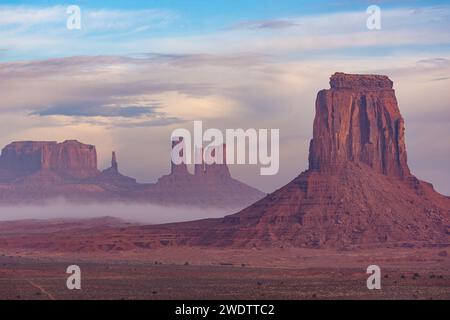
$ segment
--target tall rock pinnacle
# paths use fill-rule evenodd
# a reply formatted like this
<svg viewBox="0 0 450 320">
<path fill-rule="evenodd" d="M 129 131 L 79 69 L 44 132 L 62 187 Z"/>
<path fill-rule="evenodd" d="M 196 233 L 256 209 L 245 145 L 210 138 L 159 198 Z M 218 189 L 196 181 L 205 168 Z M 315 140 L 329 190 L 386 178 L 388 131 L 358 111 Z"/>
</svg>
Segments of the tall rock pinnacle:
<svg viewBox="0 0 450 320">
<path fill-rule="evenodd" d="M 407 164 L 407 157 L 404 136 L 404 122 L 398 107 L 392 82 L 387 76 L 373 75 L 353 75 L 341 73 L 335 73 L 330 79 L 331 89 L 321 90 L 317 95 L 313 137 L 310 145 L 309 166 L 311 170 L 331 171 L 347 161 L 364 163 L 380 173 L 401 178 L 410 177 L 410 171 Z"/>
<path fill-rule="evenodd" d="M 118 172 L 118 163 L 116 158 L 116 154 L 114 150 L 112 153 L 111 167 L 114 171 Z"/>
<path fill-rule="evenodd" d="M 180 164 L 176 164 L 172 162 L 171 163 L 171 174 L 174 175 L 180 175 L 185 176 L 189 175 L 189 174 L 186 163 L 184 162 Z M 183 144 L 184 146 L 184 142 L 182 137 L 179 137 L 178 140 L 172 140 L 172 150 L 179 144 Z M 184 153 L 183 149 L 180 149 L 180 156 L 184 158 Z"/>
</svg>

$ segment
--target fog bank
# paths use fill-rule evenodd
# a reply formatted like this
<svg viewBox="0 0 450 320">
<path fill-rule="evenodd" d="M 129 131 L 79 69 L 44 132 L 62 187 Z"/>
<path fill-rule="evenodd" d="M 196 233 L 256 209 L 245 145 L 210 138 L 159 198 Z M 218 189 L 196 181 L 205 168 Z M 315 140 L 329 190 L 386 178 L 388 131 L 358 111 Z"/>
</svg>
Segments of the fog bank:
<svg viewBox="0 0 450 320">
<path fill-rule="evenodd" d="M 94 218 L 108 216 L 122 219 L 128 221 L 149 224 L 155 224 L 187 221 L 208 218 L 219 218 L 237 212 L 237 209 L 224 209 L 212 208 L 163 206 L 159 205 L 145 204 L 126 204 L 122 203 L 94 204 L 79 205 L 65 202 L 61 200 L 44 205 L 28 205 L 6 206 L 0 206 L 0 221 L 5 221 L 29 219 L 42 219 L 65 218 L 75 219 Z"/>
</svg>

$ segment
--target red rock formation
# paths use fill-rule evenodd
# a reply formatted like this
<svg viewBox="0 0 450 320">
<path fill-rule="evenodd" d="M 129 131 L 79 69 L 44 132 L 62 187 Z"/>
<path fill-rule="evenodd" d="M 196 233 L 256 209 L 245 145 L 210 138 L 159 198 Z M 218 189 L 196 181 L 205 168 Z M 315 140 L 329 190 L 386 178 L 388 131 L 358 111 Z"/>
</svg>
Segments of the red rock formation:
<svg viewBox="0 0 450 320">
<path fill-rule="evenodd" d="M 226 146 L 224 143 L 222 146 L 214 147 L 210 147 L 214 150 L 210 150 L 206 153 L 211 155 L 212 159 L 220 160 L 220 163 L 205 164 L 205 175 L 211 179 L 225 180 L 230 178 L 231 176 L 227 163 L 226 158 Z"/>
<path fill-rule="evenodd" d="M 18 142 L 14 142 L 5 147 L 2 151 L 0 159 L 0 169 L 10 172 L 12 177 L 20 177 L 32 174 L 42 170 L 50 170 L 58 173 L 67 178 L 83 179 L 95 176 L 99 174 L 97 167 L 97 157 L 95 147 L 91 145 L 82 144 L 74 140 L 70 140 L 62 143 L 50 142 L 36 142 L 32 141 Z"/>
<path fill-rule="evenodd" d="M 186 161 L 182 162 L 184 163 L 178 164 L 174 164 L 176 163 L 171 162 L 171 175 L 184 176 L 189 175 L 189 173 L 187 168 Z M 177 145 L 181 144 L 183 146 L 180 150 L 180 157 L 184 158 L 184 148 L 185 144 L 182 137 L 181 137 L 177 140 L 173 140 L 172 143 L 172 151 Z"/>
<path fill-rule="evenodd" d="M 212 219 L 163 225 L 137 226 L 120 230 L 120 241 L 130 243 L 136 239 L 145 244 L 145 249 L 171 245 L 177 246 L 248 247 L 335 247 L 348 249 L 353 247 L 446 246 L 450 241 L 450 199 L 435 192 L 431 184 L 419 180 L 410 173 L 407 165 L 403 131 L 403 122 L 396 103 L 391 81 L 384 76 L 370 76 L 348 75 L 339 73 L 331 77 L 331 89 L 319 92 L 317 102 L 313 138 L 311 143 L 310 168 L 285 186 L 236 214 L 220 219 Z M 206 174 L 186 175 L 189 184 L 182 186 L 180 182 L 161 189 L 167 195 L 171 189 L 174 198 L 199 191 L 195 185 L 200 179 L 207 179 Z M 102 243 L 117 242 L 117 231 L 100 235 Z M 58 241 L 49 242 L 46 237 L 42 243 L 58 247 Z M 216 185 L 219 180 L 212 179 L 213 184 L 206 183 L 207 187 L 204 192 Z M 231 182 L 224 185 L 242 192 L 235 183 Z M 229 200 L 229 194 L 223 189 L 224 199 Z M 95 241 L 88 243 L 83 237 L 83 244 L 92 246 Z M 31 237 L 27 242 L 32 245 L 37 241 Z M 211 189 L 220 196 L 219 189 Z M 79 238 L 74 237 L 74 243 L 79 243 Z"/>
<path fill-rule="evenodd" d="M 264 193 L 241 182 L 231 177 L 227 164 L 223 160 L 223 164 L 209 164 L 203 163 L 195 165 L 194 174 L 190 174 L 185 163 L 177 165 L 172 162 L 171 173 L 158 179 L 156 184 L 137 190 L 131 196 L 137 195 L 139 199 L 146 199 L 152 202 L 164 204 L 179 205 L 191 205 L 209 207 L 215 207 L 242 208 L 262 198 Z M 172 148 L 183 141 L 181 139 L 172 143 Z M 208 154 L 215 155 L 216 150 L 208 150 Z M 197 156 L 200 156 L 201 151 L 197 150 Z M 225 145 L 223 149 L 225 152 Z"/>
<path fill-rule="evenodd" d="M 331 89 L 320 91 L 317 98 L 313 137 L 310 149 L 310 168 L 285 186 L 238 213 L 218 220 L 211 219 L 186 223 L 147 227 L 148 241 L 152 240 L 154 247 L 161 241 L 174 245 L 229 246 L 281 246 L 350 248 L 356 246 L 442 245 L 450 243 L 450 200 L 434 191 L 432 185 L 421 181 L 410 174 L 407 163 L 403 129 L 403 120 L 400 114 L 390 80 L 383 76 L 349 75 L 338 73 L 331 77 Z"/>
<path fill-rule="evenodd" d="M 112 191 L 120 191 L 124 189 L 126 190 L 130 188 L 136 187 L 137 185 L 136 179 L 123 175 L 119 172 L 119 168 L 117 160 L 116 153 L 113 151 L 112 153 L 111 166 L 110 168 L 103 170 L 101 174 L 93 179 L 92 183 L 96 184 L 100 184 L 106 189 Z"/>
<path fill-rule="evenodd" d="M 114 171 L 119 172 L 118 169 L 118 163 L 116 158 L 116 154 L 114 150 L 112 153 L 111 167 Z"/>
<path fill-rule="evenodd" d="M 242 208 L 262 198 L 263 193 L 232 178 L 226 165 L 212 165 L 207 172 L 202 164 L 202 169 L 200 175 L 191 175 L 185 163 L 177 165 L 172 163 L 171 173 L 160 178 L 156 184 L 138 184 L 134 178 L 128 177 L 120 173 L 115 151 L 112 154 L 111 167 L 101 172 L 96 169 L 97 157 L 95 147 L 82 144 L 76 141 L 67 141 L 62 143 L 50 142 L 15 142 L 5 147 L 0 158 L 0 203 L 27 203 L 44 202 L 50 199 L 60 197 L 77 202 L 116 201 L 153 203 L 167 205 L 185 205 L 211 207 Z M 173 147 L 184 142 L 180 139 L 173 142 Z"/>
<path fill-rule="evenodd" d="M 310 154 L 309 159 L 310 169 L 329 170 L 349 161 L 364 162 L 378 172 L 391 176 L 408 177 L 410 173 L 407 163 L 407 159 L 404 135 L 404 121 L 400 113 L 391 80 L 384 76 L 368 75 L 361 76 L 336 73 L 330 79 L 331 89 L 319 91 L 316 102 L 316 117 L 314 121 L 314 132 L 310 147 Z"/>
<path fill-rule="evenodd" d="M 204 151 L 203 147 L 201 148 L 195 149 L 194 160 L 195 158 L 194 175 L 198 177 L 202 177 L 205 173 L 204 155 Z"/>
</svg>

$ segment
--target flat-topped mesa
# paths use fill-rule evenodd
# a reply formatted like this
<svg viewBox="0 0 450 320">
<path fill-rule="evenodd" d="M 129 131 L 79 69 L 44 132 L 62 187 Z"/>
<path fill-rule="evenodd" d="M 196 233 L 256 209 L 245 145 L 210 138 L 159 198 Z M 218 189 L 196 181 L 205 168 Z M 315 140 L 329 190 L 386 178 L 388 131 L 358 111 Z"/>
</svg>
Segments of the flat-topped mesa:
<svg viewBox="0 0 450 320">
<path fill-rule="evenodd" d="M 14 142 L 6 146 L 2 151 L 0 158 L 0 168 L 13 172 L 18 176 L 22 176 L 36 172 L 40 170 L 51 170 L 62 174 L 67 177 L 83 179 L 96 176 L 99 172 L 97 169 L 97 156 L 95 146 L 83 144 L 75 140 L 68 140 L 62 143 L 37 141 L 28 141 Z"/>
<path fill-rule="evenodd" d="M 337 72 L 330 77 L 330 85 L 331 89 L 348 89 L 352 90 L 361 89 L 371 90 L 388 89 L 393 89 L 393 83 L 387 76 L 381 75 L 360 75 L 348 74 Z"/>
<path fill-rule="evenodd" d="M 404 121 L 400 113 L 391 80 L 387 76 L 367 75 L 352 75 L 340 73 L 335 73 L 330 80 L 331 89 L 319 91 L 316 101 L 316 114 L 314 122 L 313 137 L 310 144 L 309 165 L 310 169 L 324 171 L 334 170 L 347 161 L 359 162 L 368 165 L 378 172 L 391 176 L 402 178 L 410 177 L 410 171 L 407 164 L 404 130 Z"/>
</svg>

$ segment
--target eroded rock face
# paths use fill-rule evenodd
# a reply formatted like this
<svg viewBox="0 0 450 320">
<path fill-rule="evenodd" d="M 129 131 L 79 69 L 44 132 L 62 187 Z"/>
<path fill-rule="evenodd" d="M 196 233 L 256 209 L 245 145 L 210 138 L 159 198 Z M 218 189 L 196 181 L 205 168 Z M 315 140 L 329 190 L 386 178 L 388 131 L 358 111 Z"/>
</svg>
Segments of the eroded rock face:
<svg viewBox="0 0 450 320">
<path fill-rule="evenodd" d="M 407 164 L 407 158 L 404 135 L 404 121 L 400 113 L 391 80 L 384 76 L 370 75 L 351 75 L 340 73 L 335 73 L 330 80 L 331 89 L 320 91 L 317 95 L 313 137 L 310 145 L 309 168 L 313 170 L 329 171 L 335 169 L 347 161 L 365 163 L 378 172 L 390 176 L 405 178 L 410 176 L 410 171 Z"/>
<path fill-rule="evenodd" d="M 61 174 L 66 177 L 82 179 L 96 176 L 99 173 L 97 169 L 97 156 L 95 146 L 83 144 L 75 140 L 69 140 L 61 143 L 53 142 L 38 142 L 34 141 L 14 142 L 4 148 L 0 157 L 0 168 L 13 174 L 18 177 L 25 176 L 43 170 L 50 170 Z"/>
</svg>

